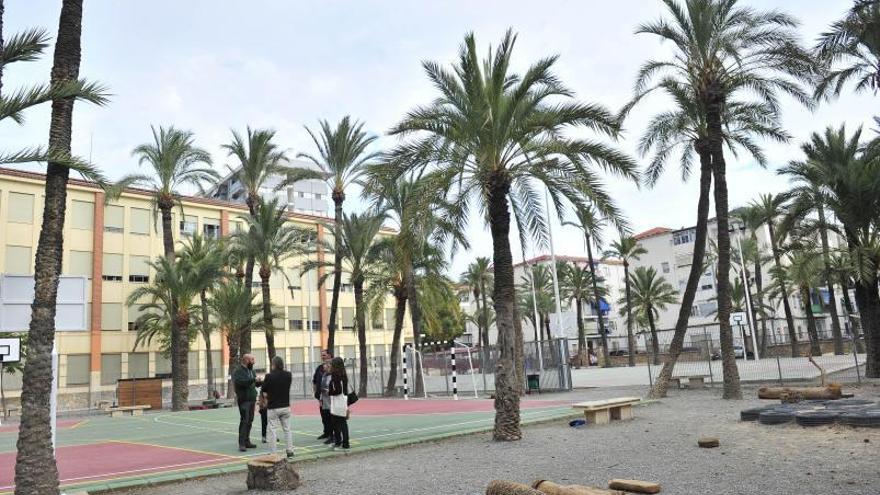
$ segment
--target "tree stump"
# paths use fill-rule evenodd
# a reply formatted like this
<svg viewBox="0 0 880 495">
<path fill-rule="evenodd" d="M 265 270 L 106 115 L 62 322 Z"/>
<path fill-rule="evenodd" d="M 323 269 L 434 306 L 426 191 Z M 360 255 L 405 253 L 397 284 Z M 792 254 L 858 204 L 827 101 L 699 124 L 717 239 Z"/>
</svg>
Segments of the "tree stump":
<svg viewBox="0 0 880 495">
<path fill-rule="evenodd" d="M 714 448 L 719 446 L 720 442 L 718 438 L 712 437 L 700 437 L 697 442 L 699 447 L 704 448 Z"/>
<path fill-rule="evenodd" d="M 255 458 L 248 462 L 247 488 L 250 490 L 275 490 L 279 491 L 288 490 L 293 490 L 300 486 L 300 477 L 285 457 L 269 455 Z"/>
</svg>

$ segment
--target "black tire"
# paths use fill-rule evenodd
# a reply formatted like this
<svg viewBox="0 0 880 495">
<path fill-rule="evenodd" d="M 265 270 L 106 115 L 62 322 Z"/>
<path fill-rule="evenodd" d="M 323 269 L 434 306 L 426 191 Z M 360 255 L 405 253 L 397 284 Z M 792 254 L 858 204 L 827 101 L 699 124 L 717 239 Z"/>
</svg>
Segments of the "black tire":
<svg viewBox="0 0 880 495">
<path fill-rule="evenodd" d="M 826 407 L 831 408 L 835 408 L 855 406 L 876 406 L 877 402 L 875 401 L 864 399 L 848 398 L 850 399 L 842 399 L 831 401 L 827 401 Z"/>
<path fill-rule="evenodd" d="M 789 411 L 782 411 L 776 409 L 772 410 L 764 411 L 759 414 L 758 420 L 761 424 L 770 425 L 774 425 L 788 423 L 794 419 L 794 413 Z"/>
<path fill-rule="evenodd" d="M 795 414 L 795 420 L 797 424 L 805 427 L 827 425 L 835 423 L 837 419 L 840 415 L 840 411 L 824 410 L 813 410 L 809 411 L 802 411 Z"/>
<path fill-rule="evenodd" d="M 844 425 L 859 427 L 880 427 L 880 410 L 867 410 L 863 411 L 847 412 L 840 415 L 839 422 Z"/>
<path fill-rule="evenodd" d="M 758 421 L 760 413 L 770 409 L 766 407 L 757 407 L 741 410 L 740 415 L 741 421 Z"/>
</svg>

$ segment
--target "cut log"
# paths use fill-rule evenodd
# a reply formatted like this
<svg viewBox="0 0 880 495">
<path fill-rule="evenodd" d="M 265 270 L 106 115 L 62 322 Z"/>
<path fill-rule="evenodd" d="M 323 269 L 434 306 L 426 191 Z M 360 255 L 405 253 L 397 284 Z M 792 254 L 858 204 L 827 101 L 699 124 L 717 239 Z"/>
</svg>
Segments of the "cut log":
<svg viewBox="0 0 880 495">
<path fill-rule="evenodd" d="M 489 483 L 485 493 L 487 495 L 544 495 L 543 493 L 523 484 L 505 480 L 494 480 Z"/>
<path fill-rule="evenodd" d="M 828 400 L 833 400 L 841 398 L 842 393 L 840 384 L 836 384 L 832 383 L 824 387 L 761 387 L 758 391 L 758 397 L 761 399 L 782 399 L 784 395 L 789 401 L 792 398 Z"/>
<path fill-rule="evenodd" d="M 613 489 L 622 490 L 639 493 L 654 494 L 661 492 L 661 486 L 657 483 L 638 480 L 616 479 L 609 480 L 609 488 Z"/>
<path fill-rule="evenodd" d="M 248 462 L 247 488 L 250 490 L 271 490 L 280 491 L 293 490 L 300 486 L 300 477 L 285 457 L 269 455 L 255 458 Z"/>
<path fill-rule="evenodd" d="M 601 488 L 578 485 L 562 485 L 546 480 L 537 480 L 532 483 L 532 487 L 542 493 L 548 495 L 625 495 L 622 491 L 610 490 Z"/>
<path fill-rule="evenodd" d="M 698 439 L 698 446 L 702 448 L 714 448 L 719 446 L 720 442 L 718 438 L 712 437 L 702 437 Z M 655 493 L 653 492 L 646 492 L 649 493 Z"/>
</svg>

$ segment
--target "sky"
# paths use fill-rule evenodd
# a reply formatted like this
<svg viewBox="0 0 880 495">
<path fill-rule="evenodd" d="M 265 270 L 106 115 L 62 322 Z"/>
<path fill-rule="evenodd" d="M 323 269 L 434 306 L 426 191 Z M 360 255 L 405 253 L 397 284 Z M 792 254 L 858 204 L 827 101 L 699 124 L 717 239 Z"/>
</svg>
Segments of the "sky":
<svg viewBox="0 0 880 495">
<path fill-rule="evenodd" d="M 112 180 L 139 170 L 130 150 L 151 139 L 150 125 L 172 125 L 194 131 L 198 144 L 212 153 L 215 167 L 225 175 L 229 161 L 219 147 L 230 139 L 231 129 L 243 131 L 246 126 L 276 129 L 278 142 L 293 155 L 314 150 L 304 126 L 314 127 L 320 118 L 335 122 L 347 114 L 364 121 L 367 129 L 380 137 L 376 148 L 392 147 L 398 139 L 384 135 L 408 110 L 431 101 L 435 94 L 420 65 L 424 59 L 451 64 L 465 33 L 474 31 L 482 51 L 497 43 L 509 27 L 519 34 L 513 57 L 514 71 L 520 72 L 537 59 L 558 53 L 555 71 L 580 101 L 601 103 L 615 112 L 631 98 L 635 73 L 645 60 L 664 57 L 670 48 L 649 35 L 633 35 L 636 25 L 662 17 L 664 8 L 660 0 L 582 1 L 454 0 L 419 2 L 397 0 L 307 1 L 152 0 L 146 1 L 86 0 L 84 9 L 81 76 L 105 84 L 113 95 L 107 107 L 77 104 L 74 115 L 73 152 L 92 159 Z M 790 100 L 782 100 L 783 125 L 794 138 L 788 144 L 764 143 L 770 166 L 764 170 L 747 156 L 728 157 L 728 182 L 731 208 L 747 203 L 761 193 L 784 191 L 787 180 L 776 175 L 775 169 L 800 156 L 799 143 L 829 125 L 872 128 L 875 95 L 846 95 L 811 112 Z M 605 183 L 636 233 L 657 226 L 680 228 L 694 224 L 698 181 L 683 182 L 674 165 L 652 190 L 608 176 Z M 849 8 L 850 0 L 742 0 L 755 8 L 784 10 L 798 17 L 804 43 L 811 46 L 820 32 Z M 36 26 L 56 32 L 60 0 L 6 0 L 5 34 Z M 0 147 L 7 150 L 46 143 L 48 132 L 49 106 L 29 111 L 25 125 L 0 124 Z M 636 143 L 649 119 L 669 103 L 658 97 L 641 104 L 625 123 L 624 133 L 617 146 L 645 164 L 647 160 L 636 155 Z M 477 255 L 491 257 L 491 233 L 475 214 L 467 229 L 472 249 L 458 251 L 451 260 L 450 273 L 457 276 Z M 41 62 L 12 65 L 4 74 L 4 90 L 49 80 L 51 49 Z M 585 255 L 582 234 L 553 217 L 556 254 Z M 349 194 L 345 210 L 354 211 L 363 205 L 355 194 Z M 514 261 L 522 259 L 516 233 L 511 236 Z M 527 256 L 548 253 L 548 249 L 528 248 Z"/>
</svg>

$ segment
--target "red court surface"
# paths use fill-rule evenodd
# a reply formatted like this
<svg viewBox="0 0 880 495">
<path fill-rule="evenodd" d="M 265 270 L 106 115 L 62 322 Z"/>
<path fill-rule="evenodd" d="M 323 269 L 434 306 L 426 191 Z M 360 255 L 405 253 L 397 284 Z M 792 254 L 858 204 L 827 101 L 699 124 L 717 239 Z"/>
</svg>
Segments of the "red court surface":
<svg viewBox="0 0 880 495">
<path fill-rule="evenodd" d="M 174 469 L 197 468 L 229 461 L 233 457 L 137 443 L 119 442 L 107 442 L 94 444 L 62 447 L 57 449 L 57 458 L 61 483 L 65 485 L 129 476 L 162 472 Z M 15 452 L 0 453 L 0 492 L 13 489 Z"/>
<path fill-rule="evenodd" d="M 456 401 L 448 399 L 412 399 L 408 400 L 396 399 L 362 399 L 352 406 L 352 413 L 361 416 L 378 416 L 401 415 L 466 413 L 483 412 L 494 412 L 494 401 L 490 399 L 464 399 Z M 292 408 L 294 416 L 299 415 L 309 416 L 318 414 L 317 402 L 297 401 Z M 521 409 L 544 408 L 571 404 L 565 401 L 541 400 L 521 400 Z"/>
</svg>

